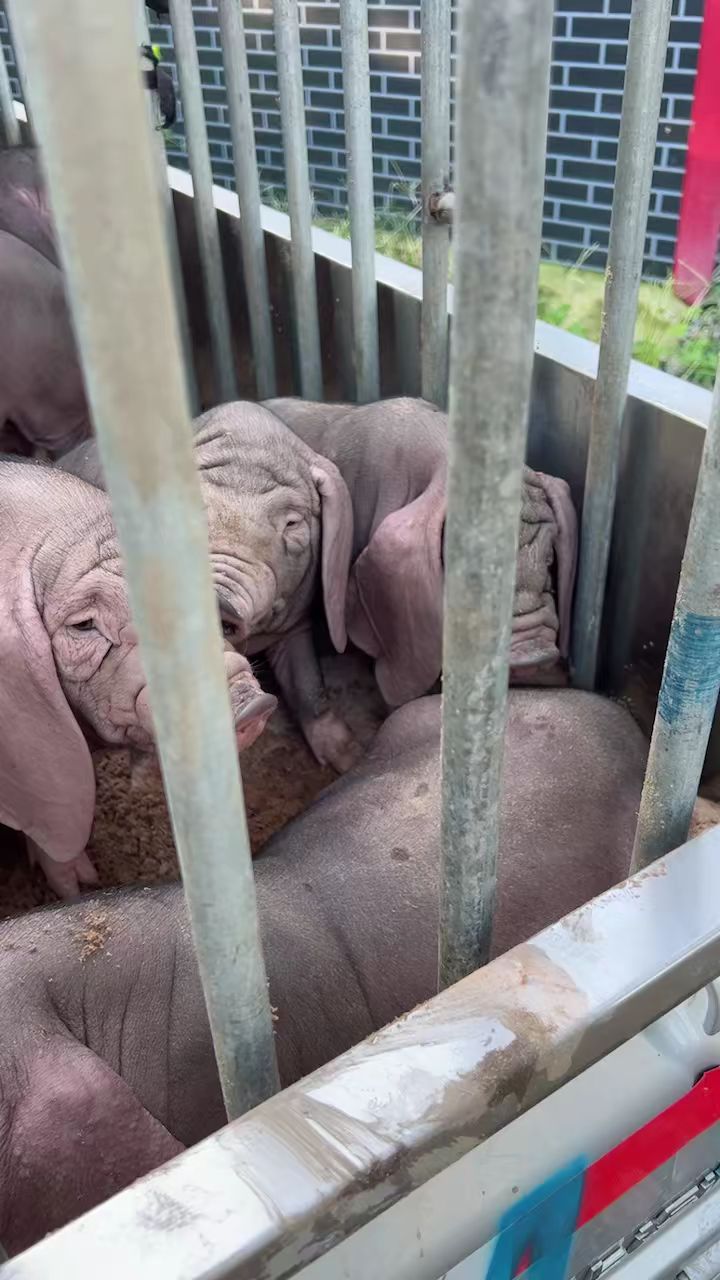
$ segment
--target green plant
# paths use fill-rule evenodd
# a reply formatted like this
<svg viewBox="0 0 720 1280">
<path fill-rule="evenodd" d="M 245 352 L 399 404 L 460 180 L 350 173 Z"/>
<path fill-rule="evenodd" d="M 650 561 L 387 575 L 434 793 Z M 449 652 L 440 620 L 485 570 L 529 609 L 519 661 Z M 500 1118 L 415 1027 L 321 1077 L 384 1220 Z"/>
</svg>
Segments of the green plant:
<svg viewBox="0 0 720 1280">
<path fill-rule="evenodd" d="M 644 282 L 640 285 L 633 355 L 639 361 L 706 387 L 713 386 L 720 348 L 720 279 L 718 275 L 702 305 L 690 308 L 674 296 L 671 279 L 658 283 Z M 597 343 L 600 338 L 604 289 L 604 274 L 587 266 L 598 247 L 593 245 L 583 251 L 571 266 L 547 261 L 540 262 L 537 315 L 542 321 Z M 401 206 L 378 211 L 375 226 L 376 249 L 379 253 L 417 268 L 422 267 L 422 241 L 418 216 L 421 208 L 418 182 L 406 179 L 398 169 L 398 180 L 392 184 L 391 192 Z M 316 216 L 315 224 L 345 239 L 350 235 L 349 216 L 345 213 Z M 288 209 L 282 194 L 273 188 L 263 198 L 277 208 Z"/>
<path fill-rule="evenodd" d="M 707 294 L 702 303 L 692 309 L 685 332 L 681 336 L 675 348 L 670 354 L 667 363 L 668 371 L 708 388 L 713 388 L 718 365 L 718 354 L 720 350 L 720 277 L 716 275 Z"/>
</svg>

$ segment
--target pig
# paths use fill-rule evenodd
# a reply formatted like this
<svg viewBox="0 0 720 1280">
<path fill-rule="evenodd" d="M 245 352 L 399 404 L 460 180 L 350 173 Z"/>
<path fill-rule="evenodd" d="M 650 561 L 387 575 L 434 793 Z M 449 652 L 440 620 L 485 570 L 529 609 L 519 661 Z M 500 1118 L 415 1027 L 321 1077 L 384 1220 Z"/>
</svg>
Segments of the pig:
<svg viewBox="0 0 720 1280">
<path fill-rule="evenodd" d="M 58 270 L 61 264 L 50 203 L 37 149 L 33 147 L 14 147 L 0 150 L 0 230 L 11 235 L 39 253 Z"/>
<path fill-rule="evenodd" d="M 50 456 L 66 451 L 92 432 L 82 372 L 78 361 L 76 344 L 61 271 L 40 252 L 22 240 L 4 231 L 0 231 L 0 307 L 3 317 L 2 341 L 0 345 L 0 451 L 29 454 L 38 451 Z"/>
<path fill-rule="evenodd" d="M 153 750 L 153 729 L 148 694 L 107 496 L 83 481 L 47 466 L 15 460 L 0 461 L 0 822 L 25 834 L 32 859 L 40 864 L 54 892 L 67 897 L 97 878 L 85 851 L 93 819 L 95 783 L 90 751 L 97 745 Z M 225 643 L 225 663 L 239 749 L 256 740 L 277 702 L 260 690 L 247 660 Z"/>
<path fill-rule="evenodd" d="M 352 544 L 352 507 L 347 489 L 334 464 L 316 454 L 267 409 L 249 402 L 233 402 L 205 412 L 194 422 L 194 448 L 208 520 L 214 583 L 227 633 L 238 649 L 251 655 L 264 650 L 285 700 L 293 712 L 317 760 L 343 773 L 357 758 L 360 749 L 346 726 L 330 705 L 313 644 L 311 614 L 319 579 L 330 637 L 338 653 L 346 646 L 345 597 Z M 95 485 L 105 484 L 96 441 L 80 445 L 59 461 L 59 466 Z"/>
<path fill-rule="evenodd" d="M 0 151 L 0 310 L 3 316 L 3 340 L 0 346 L 0 450 L 25 453 L 37 451 L 54 457 L 91 435 L 91 421 L 50 207 L 37 151 L 33 148 L 14 148 Z"/>
<path fill-rule="evenodd" d="M 376 659 L 375 672 L 380 690 L 388 705 L 398 705 L 430 691 L 440 676 L 442 651 L 443 543 L 448 418 L 423 401 L 399 400 L 358 408 L 290 400 L 268 402 L 274 410 L 242 401 L 221 405 L 195 419 L 195 453 L 205 497 L 212 548 L 223 548 L 223 561 L 215 577 L 222 610 L 237 619 L 236 642 L 250 654 L 265 649 L 282 693 L 318 762 L 344 773 L 361 752 L 347 725 L 328 703 L 311 630 L 316 567 L 320 565 L 325 614 L 332 643 L 342 653 L 348 639 Z M 516 676 L 552 666 L 559 656 L 556 642 L 559 625 L 561 649 L 566 652 L 576 543 L 575 515 L 565 482 L 526 469 L 512 656 Z M 60 465 L 94 484 L 103 484 L 97 445 L 90 441 L 60 460 Z M 558 623 L 549 579 L 555 554 L 562 623 Z M 312 434 L 318 448 L 303 438 Z M 321 429 L 327 418 L 334 430 Z"/>
<path fill-rule="evenodd" d="M 218 1080 L 181 887 L 169 886 L 112 893 L 0 923 L 0 975 L 4 996 L 0 1009 L 0 1239 L 13 1255 L 225 1123 Z M 259 916 L 272 1004 L 277 1009 L 276 1042 L 282 1084 L 289 1085 L 435 993 L 440 852 L 440 698 L 431 696 L 405 705 L 384 723 L 365 758 L 274 838 L 254 865 Z M 646 752 L 645 738 L 624 709 L 596 695 L 566 690 L 512 690 L 509 696 L 494 955 L 505 951 L 623 878 L 629 862 Z"/>
<path fill-rule="evenodd" d="M 2 342 L 0 346 L 0 451 L 56 457 L 92 435 L 92 422 L 66 290 L 55 226 L 38 150 L 33 147 L 0 148 L 0 314 L 2 318 Z M 156 54 L 150 49 L 152 72 L 147 83 L 159 91 L 163 113 L 175 110 L 171 78 L 158 67 Z"/>
<path fill-rule="evenodd" d="M 394 707 L 430 691 L 440 675 L 442 663 L 443 561 L 448 440 L 448 416 L 425 400 L 402 397 L 360 406 L 321 403 L 289 398 L 274 399 L 263 402 L 310 447 L 336 464 L 352 498 L 354 526 L 352 569 L 348 585 L 346 619 L 348 638 L 375 661 L 375 676 L 386 703 Z M 562 683 L 561 660 L 567 659 L 577 546 L 576 517 L 568 486 L 563 480 L 536 472 L 525 466 L 510 658 L 512 683 Z"/>
</svg>

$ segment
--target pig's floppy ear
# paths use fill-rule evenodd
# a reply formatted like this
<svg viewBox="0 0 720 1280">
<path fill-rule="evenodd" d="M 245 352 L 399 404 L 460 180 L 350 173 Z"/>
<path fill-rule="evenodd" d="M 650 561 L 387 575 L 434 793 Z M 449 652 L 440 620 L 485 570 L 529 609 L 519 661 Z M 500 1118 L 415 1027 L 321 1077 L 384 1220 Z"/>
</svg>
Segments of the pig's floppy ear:
<svg viewBox="0 0 720 1280">
<path fill-rule="evenodd" d="M 560 478 L 542 475 L 543 484 L 557 527 L 555 551 L 557 603 L 559 626 L 558 647 L 562 657 L 567 658 L 569 651 L 572 608 L 576 571 L 578 541 L 576 513 L 568 484 Z"/>
<path fill-rule="evenodd" d="M 70 861 L 84 850 L 90 834 L 94 810 L 95 778 L 88 746 L 67 702 L 59 682 L 50 640 L 38 611 L 29 570 L 15 577 L 6 563 L 0 576 L 0 821 L 25 833 L 58 862 Z"/>
<path fill-rule="evenodd" d="M 328 460 L 316 456 L 311 466 L 311 474 L 320 496 L 322 529 L 321 564 L 324 605 L 331 640 L 336 650 L 343 653 L 347 642 L 345 615 L 347 586 L 352 552 L 353 534 L 353 512 L 349 491 L 337 467 Z"/>
<path fill-rule="evenodd" d="M 375 676 L 386 703 L 396 707 L 427 693 L 440 675 L 442 666 L 443 584 L 442 542 L 446 505 L 444 480 L 437 477 L 423 494 L 405 507 L 386 516 L 353 566 L 349 587 L 347 616 L 349 637 L 359 648 L 376 658 Z"/>
</svg>

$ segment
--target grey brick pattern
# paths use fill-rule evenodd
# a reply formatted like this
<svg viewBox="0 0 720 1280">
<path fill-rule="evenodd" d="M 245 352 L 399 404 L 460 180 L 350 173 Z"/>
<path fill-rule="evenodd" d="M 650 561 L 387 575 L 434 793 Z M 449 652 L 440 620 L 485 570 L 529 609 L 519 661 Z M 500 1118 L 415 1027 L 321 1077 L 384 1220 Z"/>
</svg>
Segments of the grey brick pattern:
<svg viewBox="0 0 720 1280">
<path fill-rule="evenodd" d="M 545 252 L 554 260 L 603 266 L 607 248 L 631 0 L 555 0 L 556 11 L 543 230 Z M 368 0 L 374 147 L 375 198 L 378 208 L 416 212 L 420 170 L 420 0 Z M 645 274 L 664 277 L 672 264 L 704 0 L 674 0 L 673 13 L 646 246 Z M 346 203 L 346 167 L 338 0 L 299 0 L 311 184 L 319 213 L 342 213 Z M 284 166 L 276 77 L 271 0 L 244 0 L 258 161 L 265 198 L 283 196 Z M 232 187 L 233 171 L 218 21 L 214 0 L 193 0 L 213 166 L 217 181 Z M 172 31 L 166 26 L 155 26 L 151 31 L 168 64 L 173 62 Z M 181 122 L 167 148 L 173 163 L 186 166 Z M 453 77 L 456 61 L 453 35 Z M 0 11 L 0 33 L 5 21 Z"/>
</svg>

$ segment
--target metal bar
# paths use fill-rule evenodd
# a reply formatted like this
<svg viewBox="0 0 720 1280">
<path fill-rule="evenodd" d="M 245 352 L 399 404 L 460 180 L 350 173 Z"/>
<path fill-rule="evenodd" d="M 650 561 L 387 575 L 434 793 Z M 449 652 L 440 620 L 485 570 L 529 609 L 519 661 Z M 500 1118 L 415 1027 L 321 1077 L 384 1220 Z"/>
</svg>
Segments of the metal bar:
<svg viewBox="0 0 720 1280">
<path fill-rule="evenodd" d="M 274 21 L 277 67 L 291 233 L 292 286 L 294 326 L 299 369 L 300 392 L 304 398 L 322 400 L 324 396 L 314 254 L 312 246 L 312 204 L 309 178 L 297 0 L 274 0 Z"/>
<path fill-rule="evenodd" d="M 451 359 L 448 507 L 445 541 L 445 598 L 443 732 L 442 880 L 439 981 L 444 987 L 488 961 L 496 882 L 499 792 L 505 723 L 510 635 L 533 350 L 543 191 L 544 147 L 549 89 L 552 0 L 485 0 L 481 6 L 465 0 L 460 7 L 457 165 L 458 171 L 453 338 Z"/>
<path fill-rule="evenodd" d="M 0 45 L 0 141 L 7 146 L 17 146 L 21 140 L 20 126 L 15 113 L 8 66 L 4 48 Z"/>
<path fill-rule="evenodd" d="M 423 292 L 421 329 L 422 374 L 422 396 L 444 408 L 447 403 L 448 368 L 448 318 L 447 295 L 450 235 L 448 223 L 439 219 L 432 207 L 449 186 L 450 165 L 451 13 L 447 0 L 422 0 L 422 112 Z"/>
<path fill-rule="evenodd" d="M 194 354 L 182 270 L 172 192 L 168 181 L 167 158 L 163 133 L 159 127 L 160 111 L 156 95 L 150 94 L 150 115 L 156 141 L 157 157 L 157 178 L 162 200 L 167 242 L 169 252 L 176 311 L 180 331 L 188 396 L 193 414 L 200 413 L 200 402 L 194 360 Z M 150 44 L 150 38 L 145 0 L 136 0 L 136 24 L 138 43 L 142 45 Z"/>
<path fill-rule="evenodd" d="M 225 281 L 218 222 L 213 196 L 213 182 L 191 0 L 168 0 L 173 34 L 190 169 L 194 191 L 194 209 L 200 252 L 206 305 L 210 329 L 216 395 L 220 401 L 234 400 L 238 394 L 231 334 L 231 325 Z"/>
<path fill-rule="evenodd" d="M 33 80 L 35 120 L 43 152 L 98 442 L 126 567 L 129 591 L 147 676 L 159 752 L 228 1114 L 236 1116 L 272 1092 L 277 1082 L 271 1018 L 258 930 L 250 852 L 222 654 L 217 609 L 209 568 L 206 519 L 194 462 L 170 272 L 145 101 L 139 71 L 132 5 L 98 8 L 96 0 L 80 0 L 58 7 L 56 0 L 12 0 Z"/>
<path fill-rule="evenodd" d="M 672 0 L 633 0 L 603 309 L 598 372 L 594 390 L 583 508 L 577 595 L 575 605 L 572 649 L 575 684 L 589 690 L 595 686 L 598 651 L 618 471 L 621 436 L 633 342 L 638 293 L 640 283 Z"/>
<path fill-rule="evenodd" d="M 449 1180 L 434 1176 L 462 1160 L 467 1180 L 470 1159 L 483 1153 L 485 1182 L 492 1193 L 517 1148 L 508 1140 L 511 1156 L 487 1169 L 488 1139 L 637 1034 L 716 976 L 720 967 L 720 829 L 716 828 L 653 868 L 605 894 L 380 1031 L 247 1115 L 6 1265 L 2 1280 L 45 1280 L 49 1276 L 72 1276 L 74 1280 L 155 1280 L 159 1276 L 192 1276 L 196 1280 L 236 1280 L 265 1276 L 286 1280 L 389 1209 L 387 1232 L 399 1200 L 422 1186 L 426 1223 L 440 1220 Z M 467 1195 L 473 1225 L 453 1239 L 451 1248 L 468 1252 L 495 1234 L 501 1211 L 496 1199 Z M 686 1016 L 681 1019 L 685 1040 L 690 1039 L 686 1074 L 714 1059 L 716 1038 L 694 1045 Z M 600 1114 L 610 1109 L 610 1144 L 624 1136 L 615 1127 L 615 1090 L 591 1092 Z M 551 1113 L 577 1122 L 578 1091 Z M 417 1274 L 437 1276 L 458 1260 L 457 1253 L 446 1266 L 418 1265 Z M 658 1054 L 658 1028 L 651 1058 L 678 1057 L 672 1032 L 666 1032 L 672 1053 Z M 378 1272 L 358 1265 L 352 1275 L 395 1274 L 391 1263 Z M 633 1067 L 647 1060 L 639 1048 L 628 1057 Z M 673 1097 L 686 1072 L 673 1070 Z M 533 1129 L 523 1128 L 525 1146 L 532 1151 Z M 483 1188 L 475 1163 L 470 1186 Z M 404 1256 L 410 1244 L 399 1244 L 396 1233 L 392 1243 Z M 515 1202 L 508 1174 L 507 1203 Z"/>
<path fill-rule="evenodd" d="M 240 0 L 218 0 L 219 15 L 233 151 L 236 191 L 240 208 L 239 231 L 258 399 L 275 396 L 277 391 L 273 332 L 264 237 L 260 213 L 260 193 L 242 7 Z"/>
<path fill-rule="evenodd" d="M 25 109 L 24 135 L 27 145 L 35 145 L 35 138 L 32 118 L 30 108 L 30 96 L 28 90 L 28 78 L 25 58 L 21 43 L 21 36 L 19 31 L 10 20 L 10 15 L 12 0 L 6 6 L 6 12 L 10 29 L 17 78 L 19 85 L 22 103 Z M 23 132 L 21 128 L 21 142 L 23 138 Z"/>
<path fill-rule="evenodd" d="M 633 853 L 633 868 L 641 868 L 683 843 L 687 837 L 720 690 L 720 372 L 716 379 L 715 388 L 686 545 L 651 742 Z"/>
<path fill-rule="evenodd" d="M 708 1278 L 717 1276 L 718 1242 L 720 1235 L 720 1187 L 716 1184 L 693 1203 L 657 1227 L 639 1247 L 628 1249 L 612 1268 L 615 1280 L 657 1280 L 661 1277 L 690 1278 L 684 1267 L 690 1268 L 690 1275 L 698 1274 L 692 1265 L 704 1251 L 713 1250 L 708 1261 L 712 1264 L 707 1272 Z"/>
<path fill-rule="evenodd" d="M 375 223 L 367 0 L 340 0 L 340 16 L 347 165 L 348 198 L 350 221 L 352 266 L 352 305 L 356 398 L 359 403 L 375 402 L 380 396 L 377 284 L 375 276 Z"/>
</svg>

